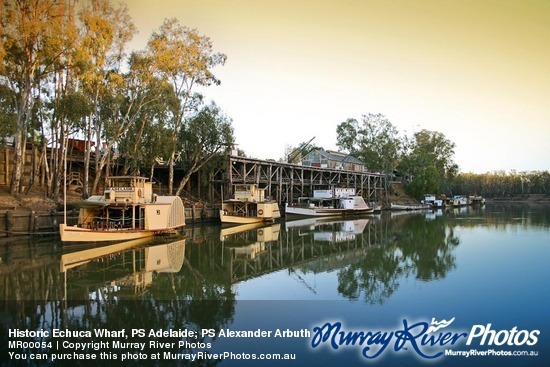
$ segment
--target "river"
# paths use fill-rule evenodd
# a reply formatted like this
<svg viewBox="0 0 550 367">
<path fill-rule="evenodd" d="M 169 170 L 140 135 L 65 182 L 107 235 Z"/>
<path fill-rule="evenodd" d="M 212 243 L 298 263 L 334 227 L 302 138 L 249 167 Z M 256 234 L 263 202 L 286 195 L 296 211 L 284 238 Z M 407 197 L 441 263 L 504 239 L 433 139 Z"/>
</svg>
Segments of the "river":
<svg viewBox="0 0 550 367">
<path fill-rule="evenodd" d="M 529 366 L 548 365 L 550 346 L 549 290 L 550 272 L 550 207 L 512 203 L 425 212 L 395 212 L 355 218 L 311 219 L 245 227 L 223 227 L 213 224 L 190 227 L 177 236 L 103 246 L 79 245 L 63 246 L 53 237 L 15 238 L 2 242 L 0 253 L 0 349 L 4 366 L 61 365 L 85 359 L 85 365 L 181 365 L 262 366 L 297 365 L 438 365 Z"/>
</svg>

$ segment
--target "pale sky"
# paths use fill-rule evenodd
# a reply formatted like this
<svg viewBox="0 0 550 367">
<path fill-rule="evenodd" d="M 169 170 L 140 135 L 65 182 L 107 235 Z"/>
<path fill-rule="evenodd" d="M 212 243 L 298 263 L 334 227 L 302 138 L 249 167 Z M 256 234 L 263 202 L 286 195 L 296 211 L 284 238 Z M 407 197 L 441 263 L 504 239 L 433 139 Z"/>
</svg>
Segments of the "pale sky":
<svg viewBox="0 0 550 367">
<path fill-rule="evenodd" d="M 313 144 L 336 150 L 336 126 L 348 118 L 360 119 L 363 114 L 382 113 L 405 135 L 424 129 L 439 131 L 456 144 L 455 161 L 463 172 L 550 170 L 550 0 L 376 0 L 125 0 L 139 32 L 132 44 L 133 49 L 143 49 L 152 31 L 158 29 L 165 18 L 177 18 L 181 24 L 211 38 L 215 52 L 225 53 L 228 57 L 225 65 L 214 69 L 222 84 L 204 90 L 205 97 L 216 102 L 233 121 L 236 141 L 248 156 L 263 159 L 280 159 L 288 145 L 295 146 L 314 137 Z"/>
</svg>

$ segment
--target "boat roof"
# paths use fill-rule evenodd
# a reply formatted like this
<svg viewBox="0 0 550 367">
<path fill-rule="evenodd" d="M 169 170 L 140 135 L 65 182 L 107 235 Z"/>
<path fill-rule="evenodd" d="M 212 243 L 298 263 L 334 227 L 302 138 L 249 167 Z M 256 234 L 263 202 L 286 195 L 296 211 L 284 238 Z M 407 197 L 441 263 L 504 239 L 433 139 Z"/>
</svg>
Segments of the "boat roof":
<svg viewBox="0 0 550 367">
<path fill-rule="evenodd" d="M 299 197 L 298 200 L 302 200 L 319 201 L 332 201 L 340 199 L 341 198 L 337 198 L 329 197 L 331 198 L 315 197 Z"/>
<path fill-rule="evenodd" d="M 85 201 L 74 202 L 68 203 L 69 206 L 77 208 L 89 208 L 104 207 L 109 205 L 110 204 L 104 201 L 103 202 L 99 201 L 93 201 L 83 200 Z"/>
</svg>

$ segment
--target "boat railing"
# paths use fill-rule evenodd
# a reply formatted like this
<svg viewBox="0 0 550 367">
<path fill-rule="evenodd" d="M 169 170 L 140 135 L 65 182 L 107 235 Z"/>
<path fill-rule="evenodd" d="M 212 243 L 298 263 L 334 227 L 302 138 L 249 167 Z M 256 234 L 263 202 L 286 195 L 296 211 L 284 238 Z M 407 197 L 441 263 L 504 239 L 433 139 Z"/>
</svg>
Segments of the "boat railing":
<svg viewBox="0 0 550 367">
<path fill-rule="evenodd" d="M 224 210 L 224 215 L 229 216 L 238 217 L 242 217 L 255 216 L 257 212 L 253 211 L 249 211 L 248 213 L 241 211 L 232 211 Z"/>
<path fill-rule="evenodd" d="M 92 220 L 86 222 L 82 224 L 82 228 L 90 229 L 95 230 L 114 230 L 127 229 L 131 228 L 132 218 L 117 218 L 117 219 L 101 217 L 93 217 Z M 143 228 L 144 224 L 144 219 L 142 218 L 137 221 L 136 229 Z"/>
</svg>

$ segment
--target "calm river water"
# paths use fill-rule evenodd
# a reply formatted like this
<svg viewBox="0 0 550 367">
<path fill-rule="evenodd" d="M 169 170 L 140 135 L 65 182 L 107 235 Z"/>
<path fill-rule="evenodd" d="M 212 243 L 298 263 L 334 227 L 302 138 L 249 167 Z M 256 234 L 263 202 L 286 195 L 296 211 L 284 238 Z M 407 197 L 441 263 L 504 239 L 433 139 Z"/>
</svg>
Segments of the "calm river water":
<svg viewBox="0 0 550 367">
<path fill-rule="evenodd" d="M 0 366 L 49 365 L 110 365 L 257 366 L 349 365 L 542 366 L 550 363 L 550 207 L 518 204 L 497 204 L 479 208 L 467 208 L 436 212 L 396 213 L 354 218 L 290 221 L 256 227 L 223 227 L 212 225 L 188 227 L 181 236 L 103 246 L 61 245 L 55 238 L 13 239 L 0 244 Z"/>
</svg>

